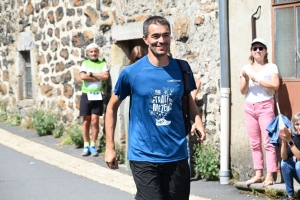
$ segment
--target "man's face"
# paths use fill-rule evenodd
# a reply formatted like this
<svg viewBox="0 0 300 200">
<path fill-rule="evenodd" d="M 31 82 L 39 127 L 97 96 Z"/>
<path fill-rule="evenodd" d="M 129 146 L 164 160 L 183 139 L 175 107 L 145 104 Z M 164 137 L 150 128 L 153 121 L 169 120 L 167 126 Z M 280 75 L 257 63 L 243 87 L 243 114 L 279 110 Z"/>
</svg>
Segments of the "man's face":
<svg viewBox="0 0 300 200">
<path fill-rule="evenodd" d="M 88 50 L 87 53 L 87 54 L 91 60 L 97 60 L 99 55 L 99 49 L 97 48 L 92 48 Z"/>
<path fill-rule="evenodd" d="M 143 36 L 143 39 L 148 46 L 148 47 L 152 54 L 156 57 L 161 57 L 167 55 L 167 54 L 169 51 L 171 38 L 170 33 L 170 31 L 167 25 L 155 24 L 151 24 L 148 29 L 149 34 L 148 34 L 147 38 L 146 36 Z"/>
</svg>

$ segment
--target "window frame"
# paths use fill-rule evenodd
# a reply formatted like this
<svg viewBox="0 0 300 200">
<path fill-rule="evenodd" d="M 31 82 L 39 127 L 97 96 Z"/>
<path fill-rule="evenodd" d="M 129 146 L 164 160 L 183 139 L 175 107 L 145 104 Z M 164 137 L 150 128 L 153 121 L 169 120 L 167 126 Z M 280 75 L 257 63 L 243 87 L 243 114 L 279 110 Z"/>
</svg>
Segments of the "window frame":
<svg viewBox="0 0 300 200">
<path fill-rule="evenodd" d="M 300 8 L 300 1 L 291 2 L 285 3 L 275 3 L 275 0 L 272 0 L 272 37 L 272 45 L 273 43 L 272 52 L 272 59 L 275 63 L 275 53 L 276 55 L 275 48 L 275 36 L 276 32 L 275 21 L 275 11 L 276 9 L 287 8 L 293 7 L 294 13 L 294 44 L 297 49 L 297 28 L 296 9 L 298 5 Z M 281 79 L 285 82 L 290 82 L 295 81 L 300 82 L 300 75 L 299 77 L 289 78 L 281 77 Z M 295 62 L 295 68 L 297 65 L 296 60 Z M 297 69 L 296 70 L 297 72 Z"/>
<path fill-rule="evenodd" d="M 24 68 L 22 69 L 23 73 L 21 80 L 22 80 L 22 88 L 18 88 L 23 90 L 22 96 L 20 100 L 29 99 L 33 99 L 33 90 L 32 71 L 31 52 L 30 50 L 27 50 L 23 51 L 19 51 L 20 55 L 23 59 L 24 63 L 25 62 L 23 66 L 20 66 Z M 30 69 L 31 72 L 29 76 L 31 77 L 30 81 L 28 81 L 27 76 L 28 78 L 27 69 Z M 31 85 L 31 88 L 28 88 L 28 83 L 32 84 Z M 25 59 L 25 57 L 26 55 L 28 60 Z M 30 93 L 31 93 L 31 96 L 27 95 Z M 29 91 L 30 90 L 32 91 Z"/>
<path fill-rule="evenodd" d="M 272 6 L 276 6 L 285 5 L 299 3 L 300 1 L 298 0 L 294 0 L 294 2 L 280 3 L 275 3 L 275 0 L 272 0 Z"/>
</svg>

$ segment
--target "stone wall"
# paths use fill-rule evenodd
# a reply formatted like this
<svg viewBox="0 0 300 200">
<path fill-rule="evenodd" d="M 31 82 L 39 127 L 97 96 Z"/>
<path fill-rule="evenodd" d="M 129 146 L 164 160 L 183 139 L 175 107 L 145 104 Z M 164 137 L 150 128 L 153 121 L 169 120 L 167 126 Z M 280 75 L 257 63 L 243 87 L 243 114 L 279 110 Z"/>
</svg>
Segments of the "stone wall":
<svg viewBox="0 0 300 200">
<path fill-rule="evenodd" d="M 116 58 L 111 56 L 111 47 L 119 44 L 114 41 L 111 30 L 112 26 L 125 26 L 129 24 L 141 22 L 151 15 L 158 15 L 166 17 L 171 22 L 172 40 L 171 51 L 174 57 L 188 60 L 195 74 L 199 76 L 202 82 L 202 86 L 197 98 L 197 104 L 202 115 L 208 135 L 208 139 L 219 149 L 220 120 L 220 97 L 219 93 L 220 71 L 218 5 L 217 0 L 156 0 L 152 1 L 132 0 L 10 0 L 5 0 L 0 2 L 0 49 L 1 53 L 0 66 L 1 70 L 0 77 L 0 89 L 3 99 L 11 105 L 16 106 L 22 111 L 25 107 L 17 97 L 18 90 L 17 79 L 18 75 L 15 71 L 17 62 L 15 54 L 21 41 L 17 41 L 21 32 L 29 32 L 32 36 L 33 45 L 30 50 L 35 57 L 32 61 L 35 90 L 32 104 L 26 106 L 33 107 L 40 104 L 50 107 L 54 105 L 58 107 L 62 114 L 62 121 L 72 121 L 78 117 L 78 113 L 80 92 L 79 67 L 85 56 L 84 48 L 91 42 L 97 43 L 101 48 L 101 59 L 105 59 L 110 67 L 115 67 L 111 64 Z"/>
</svg>

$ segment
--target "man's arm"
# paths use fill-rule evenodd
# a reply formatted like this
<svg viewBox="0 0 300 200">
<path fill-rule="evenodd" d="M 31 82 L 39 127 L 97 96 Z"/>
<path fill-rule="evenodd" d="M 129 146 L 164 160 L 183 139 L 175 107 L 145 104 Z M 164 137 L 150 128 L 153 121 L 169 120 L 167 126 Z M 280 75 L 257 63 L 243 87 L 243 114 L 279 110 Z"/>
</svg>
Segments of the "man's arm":
<svg viewBox="0 0 300 200">
<path fill-rule="evenodd" d="M 190 115 L 190 119 L 195 122 L 192 126 L 191 133 L 193 136 L 196 130 L 198 130 L 200 132 L 201 136 L 200 141 L 204 141 L 206 139 L 206 135 L 205 131 L 200 115 L 198 111 L 198 109 L 195 103 L 195 102 L 192 97 L 190 93 L 189 96 L 189 101 Z"/>
<path fill-rule="evenodd" d="M 107 71 L 99 73 L 93 73 L 91 77 L 89 73 L 88 75 L 87 73 L 82 71 L 81 73 L 80 71 L 80 76 L 81 80 L 83 80 L 89 82 L 93 82 L 103 80 L 107 80 L 109 77 L 109 72 Z"/>
<path fill-rule="evenodd" d="M 200 79 L 195 76 L 197 75 L 194 75 L 194 79 L 196 84 L 196 88 L 197 86 L 196 90 L 191 91 L 191 95 L 194 101 L 195 101 L 196 97 L 196 96 L 199 92 L 200 91 L 201 83 Z"/>
<path fill-rule="evenodd" d="M 292 141 L 292 134 L 291 130 L 286 127 L 284 127 L 284 128 L 280 130 L 280 137 L 282 141 L 282 145 L 284 145 L 284 142 L 286 147 L 287 145 L 287 143 L 291 141 Z M 295 144 L 291 146 L 290 145 L 290 149 L 295 157 L 298 159 L 296 160 L 300 160 L 300 151 Z M 281 156 L 283 160 L 289 159 L 288 158 L 288 157 L 286 149 L 287 148 L 283 149 L 281 147 Z M 285 153 L 284 155 L 282 154 Z M 283 151 L 284 150 L 286 151 Z"/>
<path fill-rule="evenodd" d="M 122 101 L 120 100 L 119 99 L 117 95 L 113 94 L 112 94 L 111 98 L 107 106 L 105 122 L 106 138 L 106 142 L 105 161 L 110 169 L 118 169 L 118 163 L 115 149 L 114 138 L 114 133 L 116 125 L 117 119 L 117 112 L 120 105 Z"/>
</svg>

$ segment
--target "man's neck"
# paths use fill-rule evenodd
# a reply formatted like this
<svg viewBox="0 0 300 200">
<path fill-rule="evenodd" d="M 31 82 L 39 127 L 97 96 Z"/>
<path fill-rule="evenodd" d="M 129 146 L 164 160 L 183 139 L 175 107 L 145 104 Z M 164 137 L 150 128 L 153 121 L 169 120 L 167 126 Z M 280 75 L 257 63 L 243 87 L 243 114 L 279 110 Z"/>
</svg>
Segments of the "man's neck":
<svg viewBox="0 0 300 200">
<path fill-rule="evenodd" d="M 159 57 L 157 57 L 151 53 L 149 53 L 148 56 L 149 62 L 154 65 L 158 67 L 164 67 L 168 65 L 169 63 L 170 62 L 167 54 L 163 56 Z"/>
<path fill-rule="evenodd" d="M 89 59 L 93 62 L 95 62 L 100 61 L 98 59 L 92 60 L 93 59 Z"/>
</svg>

